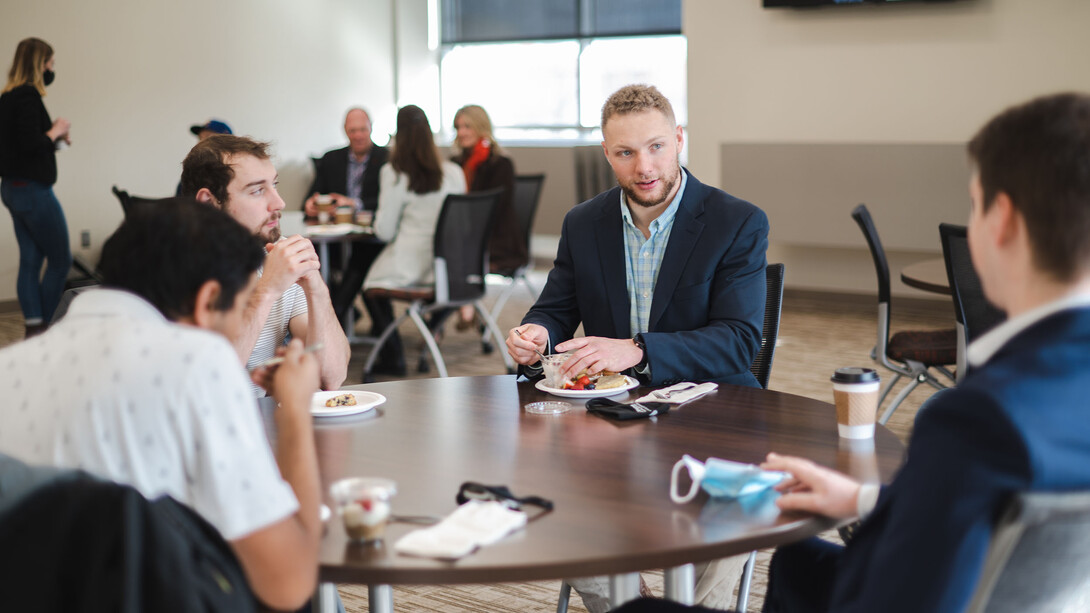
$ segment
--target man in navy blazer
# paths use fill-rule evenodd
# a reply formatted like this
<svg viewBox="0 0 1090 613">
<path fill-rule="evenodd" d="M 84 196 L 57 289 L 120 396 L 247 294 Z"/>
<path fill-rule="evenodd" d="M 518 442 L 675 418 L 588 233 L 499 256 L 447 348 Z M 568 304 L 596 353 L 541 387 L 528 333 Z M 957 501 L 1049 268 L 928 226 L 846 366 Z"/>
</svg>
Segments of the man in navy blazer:
<svg viewBox="0 0 1090 613">
<path fill-rule="evenodd" d="M 563 368 L 568 373 L 631 370 L 647 384 L 662 385 L 688 380 L 759 386 L 749 369 L 760 345 L 766 291 L 765 275 L 768 223 L 765 213 L 755 206 L 700 182 L 678 163 L 683 136 L 666 99 L 651 86 L 629 86 L 616 92 L 603 108 L 603 147 L 620 185 L 576 206 L 565 216 L 557 256 L 541 296 L 507 340 L 509 352 L 517 363 L 534 366 L 538 359 L 533 349 L 575 352 Z M 581 323 L 586 337 L 571 338 Z"/>
<path fill-rule="evenodd" d="M 865 517 L 845 549 L 815 539 L 779 549 L 772 560 L 766 611 L 909 612 L 954 612 L 966 609 L 979 579 L 996 518 L 1014 492 L 1084 490 L 1090 488 L 1090 236 L 1090 95 L 1064 94 L 1040 98 L 1005 111 L 985 125 L 968 146 L 974 169 L 970 183 L 971 207 L 968 236 L 971 255 L 988 299 L 1008 312 L 1008 320 L 974 342 L 967 351 L 971 369 L 958 386 L 939 395 L 919 414 L 903 468 L 888 487 L 867 486 L 803 459 L 769 455 L 764 468 L 790 471 L 795 479 L 783 485 L 779 506 L 785 510 L 813 512 L 837 518 Z M 668 610 L 644 601 L 630 610 Z"/>
<path fill-rule="evenodd" d="M 569 376 L 579 372 L 628 371 L 647 383 L 658 386 L 683 381 L 712 381 L 759 387 L 749 368 L 760 346 L 766 293 L 765 273 L 768 226 L 767 216 L 756 206 L 701 183 L 678 163 L 684 137 L 667 99 L 653 86 L 631 85 L 618 90 L 605 103 L 602 113 L 603 149 L 620 185 L 576 206 L 565 217 L 557 256 L 541 296 L 507 340 L 508 351 L 518 363 L 537 371 L 537 351 L 573 352 L 562 368 Z M 696 565 L 696 600 L 708 606 L 726 607 L 747 556 L 735 557 Z M 609 610 L 606 578 L 569 579 L 591 613 Z M 572 338 L 581 323 L 586 336 Z"/>
</svg>

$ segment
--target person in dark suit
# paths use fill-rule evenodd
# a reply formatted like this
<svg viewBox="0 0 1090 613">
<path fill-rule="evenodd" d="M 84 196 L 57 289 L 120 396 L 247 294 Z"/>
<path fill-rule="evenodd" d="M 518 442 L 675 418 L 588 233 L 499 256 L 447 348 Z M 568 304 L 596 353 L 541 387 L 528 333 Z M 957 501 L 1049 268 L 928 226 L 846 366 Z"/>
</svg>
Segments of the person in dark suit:
<svg viewBox="0 0 1090 613">
<path fill-rule="evenodd" d="M 539 369 L 537 351 L 573 352 L 561 368 L 569 376 L 586 369 L 591 375 L 605 370 L 630 372 L 646 384 L 661 385 L 684 381 L 714 381 L 759 387 L 749 368 L 760 346 L 766 293 L 765 278 L 768 220 L 758 207 L 701 183 L 678 162 L 684 138 L 668 100 L 654 87 L 632 84 L 617 91 L 607 100 L 602 110 L 603 149 L 620 185 L 575 207 L 565 217 L 557 255 L 542 294 L 518 327 L 511 330 L 506 341 L 509 353 L 528 375 Z M 696 566 L 696 596 L 700 603 L 717 607 L 726 606 L 747 557 L 736 557 Z M 608 610 L 607 583 L 601 578 L 568 580 L 592 613 Z M 581 323 L 586 337 L 571 338 Z"/>
<path fill-rule="evenodd" d="M 379 188 L 379 171 L 389 158 L 386 148 L 374 144 L 371 139 L 372 126 L 368 113 L 361 108 L 351 108 L 346 115 L 344 128 L 350 144 L 346 147 L 326 152 L 316 163 L 315 176 L 303 205 L 306 216 L 312 218 L 317 216 L 317 198 L 319 194 L 332 196 L 336 206 L 352 205 L 357 210 L 374 211 L 377 207 Z"/>
<path fill-rule="evenodd" d="M 378 205 L 380 168 L 389 160 L 387 148 L 375 145 L 371 139 L 372 126 L 368 113 L 361 108 L 352 108 L 346 113 L 344 130 L 349 142 L 349 146 L 327 152 L 316 162 L 316 173 L 303 207 L 307 219 L 317 218 L 317 201 L 319 194 L 330 194 L 336 206 L 350 205 L 357 211 L 375 211 Z M 382 244 L 358 243 L 353 246 L 347 266 L 341 271 L 342 258 L 339 245 L 330 245 L 331 272 L 339 273 L 340 280 L 331 287 L 332 304 L 339 320 L 344 324 L 355 296 L 359 293 L 370 267 L 382 249 Z"/>
<path fill-rule="evenodd" d="M 844 475 L 802 459 L 769 455 L 764 468 L 790 471 L 794 478 L 781 486 L 780 508 L 842 518 L 865 517 L 845 548 L 814 539 L 779 549 L 773 557 L 765 611 L 953 612 L 965 610 L 977 585 L 996 518 L 1012 495 L 1020 491 L 1060 491 L 1090 489 L 1090 406 L 1085 397 L 1090 385 L 1090 94 L 1062 94 L 1039 98 L 1007 110 L 988 122 L 972 139 L 968 148 L 973 167 L 970 190 L 969 247 L 987 298 L 1010 315 L 1008 320 L 978 339 L 967 350 L 971 368 L 963 381 L 937 398 L 917 420 L 904 467 L 887 487 L 861 485 Z M 679 609 L 643 601 L 631 611 Z"/>
<path fill-rule="evenodd" d="M 644 382 L 655 386 L 689 380 L 759 386 L 749 369 L 760 343 L 766 290 L 765 276 L 768 223 L 765 213 L 755 206 L 702 183 L 678 164 L 683 136 L 666 99 L 652 86 L 628 86 L 613 94 L 603 109 L 603 149 L 621 185 L 575 207 L 565 216 L 557 256 L 541 296 L 507 340 L 509 354 L 521 365 L 537 365 L 535 350 L 574 351 L 563 370 L 568 373 L 631 370 Z M 581 323 L 587 336 L 571 338 Z"/>
</svg>

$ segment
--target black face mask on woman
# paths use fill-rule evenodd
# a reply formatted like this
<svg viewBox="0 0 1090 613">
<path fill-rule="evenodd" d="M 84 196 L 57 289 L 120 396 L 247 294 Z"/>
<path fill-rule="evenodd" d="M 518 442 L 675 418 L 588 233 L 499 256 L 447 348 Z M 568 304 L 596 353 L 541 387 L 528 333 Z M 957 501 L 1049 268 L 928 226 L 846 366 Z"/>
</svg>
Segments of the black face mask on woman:
<svg viewBox="0 0 1090 613">
<path fill-rule="evenodd" d="M 53 70 L 48 70 L 48 69 L 43 72 L 43 82 L 45 86 L 49 86 L 53 82 L 55 78 L 55 74 Z"/>
</svg>

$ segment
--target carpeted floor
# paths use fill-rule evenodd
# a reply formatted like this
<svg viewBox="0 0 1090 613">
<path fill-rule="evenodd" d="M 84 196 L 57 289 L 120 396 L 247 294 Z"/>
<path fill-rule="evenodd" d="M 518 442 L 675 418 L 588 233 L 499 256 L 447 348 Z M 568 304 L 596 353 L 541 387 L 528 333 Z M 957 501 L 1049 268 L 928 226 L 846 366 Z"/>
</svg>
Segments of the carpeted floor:
<svg viewBox="0 0 1090 613">
<path fill-rule="evenodd" d="M 876 310 L 875 298 L 788 291 L 784 299 L 779 342 L 770 384 L 773 389 L 831 402 L 830 374 L 840 366 L 872 364 L 869 353 L 875 342 Z M 394 587 L 395 610 L 401 612 L 538 612 L 555 611 L 559 581 L 511 584 Z M 457 332 L 449 325 L 442 346 L 450 376 L 503 373 L 505 368 L 498 353 L 482 354 L 479 338 L 469 332 Z M 895 300 L 892 318 L 894 330 L 953 327 L 952 308 L 947 301 Z M 915 391 L 889 421 L 889 428 L 906 441 L 918 406 L 929 394 L 929 388 Z M 532 302 L 529 292 L 518 289 L 500 317 L 500 328 L 505 332 L 517 323 Z M 769 550 L 759 553 L 748 611 L 759 611 L 763 601 Z M 339 588 L 348 612 L 367 612 L 367 586 L 344 585 Z M 0 313 L 0 347 L 22 337 L 22 318 L 17 313 Z M 361 369 L 370 347 L 362 344 L 354 347 L 347 384 L 360 383 Z M 419 335 L 408 322 L 401 329 L 408 348 L 418 348 Z M 644 575 L 653 592 L 662 594 L 662 573 L 649 571 Z M 572 612 L 585 611 L 579 598 L 573 594 L 570 606 Z M 543 272 L 532 276 L 537 288 L 545 281 Z M 365 333 L 367 322 L 362 322 L 356 330 Z M 411 372 L 410 377 L 435 376 Z M 878 367 L 884 379 L 888 373 Z M 827 536 L 835 541 L 835 532 Z"/>
</svg>

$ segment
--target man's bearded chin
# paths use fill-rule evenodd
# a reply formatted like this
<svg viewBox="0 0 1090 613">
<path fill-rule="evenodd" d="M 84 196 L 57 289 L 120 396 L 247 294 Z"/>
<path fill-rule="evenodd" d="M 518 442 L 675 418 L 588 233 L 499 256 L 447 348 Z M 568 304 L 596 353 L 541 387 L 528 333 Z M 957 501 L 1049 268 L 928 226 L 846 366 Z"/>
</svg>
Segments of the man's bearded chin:
<svg viewBox="0 0 1090 613">
<path fill-rule="evenodd" d="M 653 200 L 645 200 L 635 189 L 625 186 L 621 186 L 624 191 L 628 202 L 633 202 L 643 207 L 650 208 L 657 206 L 665 202 L 667 197 L 672 193 L 680 178 L 680 171 L 668 181 L 662 178 L 662 189 L 661 196 Z"/>
<path fill-rule="evenodd" d="M 281 231 L 279 225 L 260 234 L 261 238 L 267 243 L 274 243 L 280 240 L 281 236 Z M 280 216 L 277 213 L 276 218 L 279 221 Z"/>
</svg>

